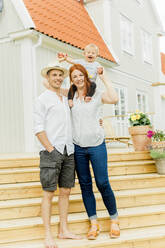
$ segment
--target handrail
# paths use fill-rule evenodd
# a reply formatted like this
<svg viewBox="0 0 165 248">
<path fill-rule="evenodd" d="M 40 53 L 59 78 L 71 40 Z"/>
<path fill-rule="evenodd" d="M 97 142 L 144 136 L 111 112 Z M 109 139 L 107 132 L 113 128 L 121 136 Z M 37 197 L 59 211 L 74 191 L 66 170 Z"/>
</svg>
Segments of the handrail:
<svg viewBox="0 0 165 248">
<path fill-rule="evenodd" d="M 165 86 L 165 83 L 158 82 L 156 83 L 152 83 L 151 86 Z"/>
<path fill-rule="evenodd" d="M 127 117 L 131 115 L 129 114 L 125 114 L 127 115 L 116 115 L 106 116 L 102 118 L 104 119 L 112 118 L 119 117 Z M 156 113 L 152 112 L 149 112 L 144 114 L 153 115 Z M 127 113 L 131 113 L 133 112 L 129 112 Z"/>
</svg>

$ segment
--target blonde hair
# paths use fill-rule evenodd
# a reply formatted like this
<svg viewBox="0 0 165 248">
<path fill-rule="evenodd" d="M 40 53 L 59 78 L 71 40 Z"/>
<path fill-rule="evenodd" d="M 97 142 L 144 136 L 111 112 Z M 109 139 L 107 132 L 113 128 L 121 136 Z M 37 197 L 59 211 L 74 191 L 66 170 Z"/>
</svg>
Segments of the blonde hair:
<svg viewBox="0 0 165 248">
<path fill-rule="evenodd" d="M 91 43 L 91 44 L 86 45 L 84 49 L 84 51 L 89 48 L 94 48 L 96 50 L 97 56 L 99 53 L 99 49 L 96 45 Z"/>
</svg>

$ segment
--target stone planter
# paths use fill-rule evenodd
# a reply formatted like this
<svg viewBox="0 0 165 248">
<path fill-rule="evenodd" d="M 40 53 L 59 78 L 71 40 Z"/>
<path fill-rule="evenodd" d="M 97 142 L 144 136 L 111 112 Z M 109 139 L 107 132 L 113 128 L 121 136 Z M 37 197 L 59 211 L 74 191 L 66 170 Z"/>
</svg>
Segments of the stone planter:
<svg viewBox="0 0 165 248">
<path fill-rule="evenodd" d="M 136 151 L 144 151 L 149 149 L 149 145 L 151 144 L 151 139 L 147 137 L 147 132 L 152 129 L 151 128 L 151 127 L 147 125 L 145 126 L 135 126 L 129 127 L 129 133 L 131 136 L 135 152 Z"/>
<path fill-rule="evenodd" d="M 153 158 L 155 161 L 158 174 L 162 174 L 165 175 L 165 160 L 164 156 L 162 159 L 161 157 L 163 153 L 164 155 L 165 151 L 165 141 L 153 141 L 151 145 L 152 149 L 153 150 L 157 151 L 158 155 L 156 156 L 159 158 Z M 159 155 L 160 157 L 160 158 L 158 157 Z"/>
<path fill-rule="evenodd" d="M 161 158 L 159 159 L 155 159 L 156 166 L 158 174 L 162 174 L 165 175 L 165 158 Z"/>
</svg>

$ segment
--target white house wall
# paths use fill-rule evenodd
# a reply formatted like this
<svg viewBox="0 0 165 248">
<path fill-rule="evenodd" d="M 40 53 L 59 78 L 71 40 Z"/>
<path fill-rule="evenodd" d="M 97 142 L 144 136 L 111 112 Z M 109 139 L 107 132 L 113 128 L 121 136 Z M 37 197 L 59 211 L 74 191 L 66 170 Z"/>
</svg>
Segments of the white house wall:
<svg viewBox="0 0 165 248">
<path fill-rule="evenodd" d="M 24 132 L 23 109 L 22 88 L 22 84 L 21 61 L 21 57 L 20 46 L 11 41 L 10 43 L 0 44 L 0 90 L 0 148 L 0 153 L 9 152 L 19 152 L 24 151 Z"/>
<path fill-rule="evenodd" d="M 147 108 L 148 112 L 155 112 L 156 110 L 154 100 L 154 90 L 151 86 L 152 83 L 159 81 L 160 66 L 159 43 L 159 39 L 157 35 L 160 30 L 160 27 L 154 13 L 150 0 L 146 0 L 142 1 L 141 7 L 136 0 L 105 0 L 101 1 L 97 0 L 86 5 L 88 12 L 92 17 L 99 30 L 106 41 L 108 46 L 110 45 L 115 53 L 119 59 L 119 66 L 109 69 L 109 75 L 114 84 L 124 86 L 127 88 L 128 104 L 128 112 L 134 111 L 137 109 L 136 96 L 137 90 L 145 93 L 148 100 L 148 104 Z M 131 20 L 133 25 L 133 39 L 134 47 L 132 55 L 122 50 L 121 37 L 120 16 L 121 14 L 125 16 Z M 152 43 L 153 59 L 152 64 L 143 61 L 143 54 L 142 31 L 143 29 L 148 32 L 152 34 Z M 103 15 L 109 16 L 109 20 L 107 23 L 105 20 L 105 16 Z M 110 37 L 108 40 L 106 33 L 109 33 Z M 107 11 L 106 10 L 105 6 L 108 6 Z M 104 113 L 107 114 L 107 111 Z"/>
<path fill-rule="evenodd" d="M 11 1 L 12 0 L 4 0 L 4 6 L 2 12 L 0 12 L 0 38 L 7 37 L 10 32 L 14 32 L 16 31 L 23 30 L 23 25 L 18 17 L 13 5 Z"/>
<path fill-rule="evenodd" d="M 153 82 L 157 79 L 159 71 L 158 72 L 157 64 L 159 59 L 158 55 L 158 39 L 157 35 L 159 28 L 154 15 L 149 1 L 143 1 L 144 5 L 140 7 L 136 0 L 109 0 L 110 8 L 111 22 L 109 23 L 104 21 L 104 15 L 103 10 L 104 2 L 108 2 L 105 0 L 101 1 L 99 0 L 87 4 L 87 9 L 100 31 L 103 36 L 107 41 L 108 45 L 110 41 L 106 39 L 106 34 L 107 30 L 111 29 L 111 45 L 115 53 L 119 58 L 119 62 L 120 66 L 115 69 L 120 70 L 136 76 L 140 78 L 144 79 L 149 82 Z M 122 51 L 121 46 L 120 18 L 120 14 L 122 14 L 129 18 L 133 22 L 134 38 L 134 56 L 127 53 Z M 153 65 L 143 62 L 143 47 L 141 33 L 142 28 L 143 29 L 149 32 L 153 35 Z"/>
</svg>

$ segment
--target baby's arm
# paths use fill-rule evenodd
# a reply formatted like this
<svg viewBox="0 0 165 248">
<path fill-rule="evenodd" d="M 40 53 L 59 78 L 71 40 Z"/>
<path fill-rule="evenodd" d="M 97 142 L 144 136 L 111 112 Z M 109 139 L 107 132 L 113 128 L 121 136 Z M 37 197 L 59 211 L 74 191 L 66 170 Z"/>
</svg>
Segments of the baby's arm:
<svg viewBox="0 0 165 248">
<path fill-rule="evenodd" d="M 75 64 L 72 58 L 67 55 L 68 54 L 62 53 L 58 53 L 58 56 L 59 62 L 65 61 L 71 64 Z"/>
</svg>

